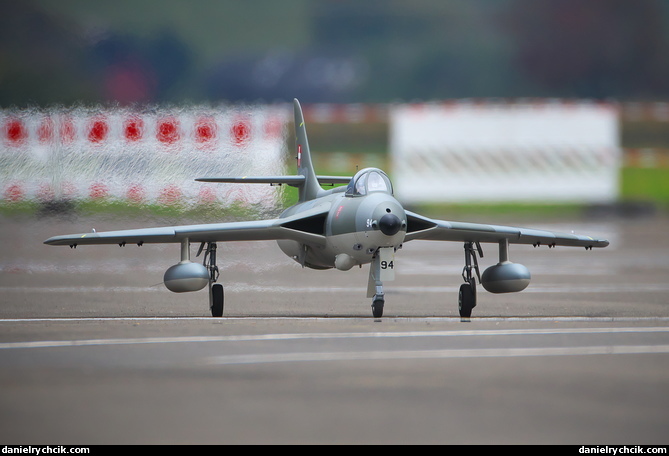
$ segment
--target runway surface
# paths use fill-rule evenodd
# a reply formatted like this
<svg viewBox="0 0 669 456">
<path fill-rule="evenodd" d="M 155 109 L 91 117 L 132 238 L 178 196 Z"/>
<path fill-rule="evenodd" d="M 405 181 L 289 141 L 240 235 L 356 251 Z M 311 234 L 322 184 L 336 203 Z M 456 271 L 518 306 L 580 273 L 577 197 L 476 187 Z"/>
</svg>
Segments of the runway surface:
<svg viewBox="0 0 669 456">
<path fill-rule="evenodd" d="M 511 246 L 511 260 L 526 265 L 532 274 L 531 286 L 521 293 L 494 296 L 480 289 L 478 305 L 470 322 L 461 322 L 457 312 L 457 295 L 464 256 L 459 243 L 408 242 L 397 255 L 397 280 L 388 284 L 384 318 L 372 319 L 369 299 L 365 297 L 367 268 L 345 272 L 304 270 L 283 255 L 273 242 L 219 244 L 219 264 L 226 289 L 225 318 L 209 318 L 206 291 L 174 295 L 161 285 L 163 271 L 179 260 L 179 246 L 88 246 L 76 248 L 43 246 L 42 241 L 53 234 L 146 226 L 148 222 L 45 218 L 0 218 L 0 252 L 0 441 L 6 444 L 266 444 L 359 444 L 666 444 L 669 409 L 669 220 L 660 217 L 631 220 L 612 219 L 562 222 L 522 221 L 525 226 L 608 237 L 612 246 L 602 250 Z M 484 246 L 482 269 L 497 262 L 496 246 Z"/>
</svg>

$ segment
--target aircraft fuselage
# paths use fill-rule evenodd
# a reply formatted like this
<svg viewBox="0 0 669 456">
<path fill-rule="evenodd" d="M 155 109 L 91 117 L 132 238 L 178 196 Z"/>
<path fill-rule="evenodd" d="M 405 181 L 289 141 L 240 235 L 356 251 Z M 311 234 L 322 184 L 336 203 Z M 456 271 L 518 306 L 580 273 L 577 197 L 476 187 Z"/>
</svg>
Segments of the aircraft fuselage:
<svg viewBox="0 0 669 456">
<path fill-rule="evenodd" d="M 278 244 L 284 253 L 304 266 L 316 269 L 327 269 L 336 267 L 341 270 L 347 270 L 356 265 L 370 264 L 374 255 L 379 248 L 388 247 L 399 248 L 403 241 L 406 233 L 406 214 L 403 207 L 391 194 L 384 192 L 373 192 L 363 196 L 352 196 L 344 193 L 345 188 L 341 187 L 330 191 L 317 199 L 298 204 L 284 211 L 282 217 L 294 215 L 301 212 L 320 208 L 328 212 L 323 220 L 322 233 L 325 237 L 325 244 L 304 244 L 291 240 L 278 240 Z"/>
</svg>

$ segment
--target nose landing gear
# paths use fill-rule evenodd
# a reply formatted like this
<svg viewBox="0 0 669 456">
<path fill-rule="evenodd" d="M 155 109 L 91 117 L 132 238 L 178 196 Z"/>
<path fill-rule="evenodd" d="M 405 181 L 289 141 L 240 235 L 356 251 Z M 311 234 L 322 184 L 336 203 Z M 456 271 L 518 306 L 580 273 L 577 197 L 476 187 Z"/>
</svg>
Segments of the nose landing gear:
<svg viewBox="0 0 669 456">
<path fill-rule="evenodd" d="M 381 318 L 383 314 L 385 300 L 383 288 L 383 280 L 394 280 L 394 247 L 385 247 L 377 249 L 372 259 L 370 266 L 367 294 L 368 298 L 372 297 L 372 314 L 374 318 Z"/>
</svg>

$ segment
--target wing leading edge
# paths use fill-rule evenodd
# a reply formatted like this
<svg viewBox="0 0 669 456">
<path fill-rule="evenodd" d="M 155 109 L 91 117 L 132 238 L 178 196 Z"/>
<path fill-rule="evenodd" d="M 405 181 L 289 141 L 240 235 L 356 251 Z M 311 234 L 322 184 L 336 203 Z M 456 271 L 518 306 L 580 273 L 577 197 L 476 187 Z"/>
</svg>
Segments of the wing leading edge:
<svg viewBox="0 0 669 456">
<path fill-rule="evenodd" d="M 216 242 L 270 240 L 290 239 L 305 243 L 320 245 L 325 244 L 325 235 L 312 227 L 317 224 L 319 219 L 324 220 L 328 210 L 318 209 L 304 212 L 292 217 L 265 220 L 177 226 L 85 233 L 56 236 L 47 239 L 44 243 L 50 245 L 64 245 L 75 246 L 79 245 L 130 244 L 141 245 L 147 243 L 178 243 L 187 238 L 191 242 Z"/>
<path fill-rule="evenodd" d="M 558 246 L 570 246 L 590 248 L 596 247 L 601 248 L 609 245 L 608 240 L 594 238 L 582 235 L 559 233 L 550 231 L 506 226 L 448 221 L 431 219 L 406 210 L 408 221 L 407 233 L 405 241 L 416 240 L 454 241 L 461 242 L 482 242 L 497 243 L 505 239 L 512 244 L 520 244 Z"/>
</svg>

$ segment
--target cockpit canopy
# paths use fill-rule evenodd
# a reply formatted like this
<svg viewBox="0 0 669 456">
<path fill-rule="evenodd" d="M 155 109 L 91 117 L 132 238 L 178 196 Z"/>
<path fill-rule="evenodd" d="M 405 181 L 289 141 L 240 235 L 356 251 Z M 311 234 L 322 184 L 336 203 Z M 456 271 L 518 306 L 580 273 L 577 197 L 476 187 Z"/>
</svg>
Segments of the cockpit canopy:
<svg viewBox="0 0 669 456">
<path fill-rule="evenodd" d="M 375 168 L 365 168 L 356 173 L 347 186 L 346 195 L 349 196 L 363 196 L 373 192 L 383 192 L 391 195 L 393 194 L 392 185 L 387 175 L 379 169 Z"/>
</svg>

